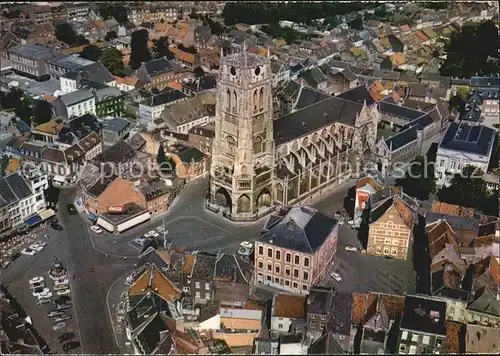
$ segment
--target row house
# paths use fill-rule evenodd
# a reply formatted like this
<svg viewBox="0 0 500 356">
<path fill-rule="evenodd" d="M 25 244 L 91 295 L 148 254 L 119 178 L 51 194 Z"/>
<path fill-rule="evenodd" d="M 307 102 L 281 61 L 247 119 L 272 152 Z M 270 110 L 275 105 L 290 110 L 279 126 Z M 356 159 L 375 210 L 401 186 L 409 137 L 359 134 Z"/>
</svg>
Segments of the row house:
<svg viewBox="0 0 500 356">
<path fill-rule="evenodd" d="M 96 115 L 96 98 L 93 92 L 87 89 L 79 89 L 79 90 L 68 93 L 64 95 L 60 96 L 55 100 L 53 104 L 55 111 L 56 115 L 66 120 L 67 120 L 73 117 L 78 117 L 82 116 L 86 114 Z"/>
<path fill-rule="evenodd" d="M 30 19 L 36 23 L 37 24 L 48 23 L 52 23 L 53 21 L 53 15 L 51 6 L 47 5 L 35 5 L 30 8 L 29 15 Z"/>
<path fill-rule="evenodd" d="M 75 69 L 59 75 L 59 79 L 61 90 L 65 93 L 69 93 L 84 88 L 92 88 L 97 90 L 108 86 L 112 87 L 116 86 L 116 79 L 101 62 L 96 62 L 91 64 Z"/>
<path fill-rule="evenodd" d="M 55 49 L 36 44 L 26 44 L 9 49 L 9 60 L 12 66 L 14 72 L 20 75 L 32 78 L 38 81 L 48 80 L 50 77 L 50 72 L 46 60 L 54 56 L 54 50 Z"/>
<path fill-rule="evenodd" d="M 47 63 L 51 79 L 59 80 L 60 76 L 66 73 L 74 70 L 78 70 L 86 66 L 93 64 L 94 62 L 80 57 L 76 55 L 59 54 L 47 60 Z"/>
<path fill-rule="evenodd" d="M 141 64 L 141 66 L 137 71 L 137 77 L 140 83 L 140 86 L 148 90 L 155 88 L 162 90 L 171 82 L 180 82 L 185 79 L 194 76 L 191 72 L 172 61 L 170 61 L 164 58 L 158 58 Z"/>
<path fill-rule="evenodd" d="M 308 294 L 311 286 L 322 278 L 326 272 L 326 267 L 334 261 L 337 247 L 338 227 L 337 221 L 309 207 L 302 206 L 283 211 L 277 215 L 273 214 L 269 217 L 265 227 L 265 232 L 258 237 L 255 243 L 255 282 L 297 294 Z"/>
</svg>

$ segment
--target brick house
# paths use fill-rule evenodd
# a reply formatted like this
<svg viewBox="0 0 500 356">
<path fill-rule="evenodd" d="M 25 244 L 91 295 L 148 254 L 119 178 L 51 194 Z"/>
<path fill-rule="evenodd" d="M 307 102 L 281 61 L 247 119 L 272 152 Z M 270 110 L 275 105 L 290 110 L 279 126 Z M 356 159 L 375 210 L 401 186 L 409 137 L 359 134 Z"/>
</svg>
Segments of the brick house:
<svg viewBox="0 0 500 356">
<path fill-rule="evenodd" d="M 367 249 L 368 254 L 379 256 L 388 256 L 399 259 L 406 259 L 407 257 L 414 220 L 414 212 L 410 206 L 402 199 L 397 196 L 387 198 L 374 207 L 371 213 Z"/>
<path fill-rule="evenodd" d="M 286 294 L 279 294 L 274 296 L 272 308 L 271 321 L 271 330 L 276 332 L 287 333 L 291 331 L 293 322 L 296 320 L 301 320 L 305 319 L 306 313 L 306 297 L 302 296 Z"/>
<path fill-rule="evenodd" d="M 167 156 L 171 156 L 176 163 L 176 174 L 180 179 L 184 179 L 188 181 L 205 174 L 209 172 L 210 168 L 210 160 L 208 156 L 196 148 L 178 144 L 168 148 Z"/>
<path fill-rule="evenodd" d="M 188 141 L 191 146 L 196 148 L 205 154 L 210 155 L 212 150 L 212 143 L 215 136 L 215 128 L 211 125 L 200 127 L 194 127 L 189 130 L 188 135 Z"/>
<path fill-rule="evenodd" d="M 311 286 L 322 278 L 335 257 L 337 246 L 338 227 L 337 220 L 327 216 L 309 207 L 297 206 L 285 211 L 271 215 L 266 222 L 265 231 L 257 239 L 255 245 L 255 259 L 254 263 L 257 283 L 261 283 L 293 293 L 308 294 Z"/>
</svg>

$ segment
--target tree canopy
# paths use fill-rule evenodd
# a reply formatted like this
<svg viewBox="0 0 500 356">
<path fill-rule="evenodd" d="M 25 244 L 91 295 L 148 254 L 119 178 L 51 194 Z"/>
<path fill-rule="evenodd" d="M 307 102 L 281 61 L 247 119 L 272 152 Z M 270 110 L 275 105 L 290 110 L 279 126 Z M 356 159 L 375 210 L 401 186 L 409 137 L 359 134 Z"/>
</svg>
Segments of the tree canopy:
<svg viewBox="0 0 500 356">
<path fill-rule="evenodd" d="M 166 176 L 171 177 L 175 175 L 175 169 L 176 165 L 175 162 L 171 156 L 167 156 L 165 153 L 164 148 L 160 146 L 158 151 L 157 158 L 158 170 L 161 174 Z"/>
<path fill-rule="evenodd" d="M 268 25 L 263 25 L 260 30 L 265 33 L 271 37 L 277 39 L 283 38 L 289 44 L 297 42 L 302 39 L 306 39 L 308 36 L 297 31 L 289 27 L 282 27 L 276 22 L 272 22 Z"/>
<path fill-rule="evenodd" d="M 101 17 L 105 20 L 112 18 L 114 18 L 118 23 L 122 24 L 128 22 L 128 9 L 123 5 L 118 2 L 98 2 L 98 10 Z"/>
<path fill-rule="evenodd" d="M 131 46 L 130 63 L 130 67 L 135 70 L 141 66 L 142 62 L 146 62 L 152 59 L 148 46 L 149 35 L 147 29 L 141 29 L 133 32 L 131 36 Z"/>
<path fill-rule="evenodd" d="M 205 74 L 204 69 L 199 66 L 194 69 L 194 71 L 195 77 L 198 78 L 203 77 Z"/>
<path fill-rule="evenodd" d="M 42 100 L 38 100 L 35 102 L 33 113 L 33 121 L 35 125 L 39 125 L 47 122 L 51 120 L 53 114 L 52 110 L 52 106 L 49 102 Z"/>
<path fill-rule="evenodd" d="M 0 98 L 1 108 L 5 110 L 13 110 L 18 117 L 29 125 L 32 122 L 37 125 L 47 122 L 52 118 L 52 105 L 46 101 L 33 99 L 25 96 L 21 90 L 15 88 L 6 94 L 2 92 Z"/>
<path fill-rule="evenodd" d="M 363 28 L 363 20 L 362 16 L 358 15 L 351 21 L 348 24 L 350 28 L 358 30 L 362 30 Z"/>
<path fill-rule="evenodd" d="M 396 186 L 401 186 L 404 193 L 412 197 L 414 197 L 420 200 L 425 200 L 429 199 L 430 195 L 435 193 L 436 189 L 436 181 L 434 175 L 434 169 L 433 162 L 430 162 L 421 156 L 412 161 L 408 170 L 405 174 L 405 177 L 396 179 Z"/>
<path fill-rule="evenodd" d="M 153 46 L 152 51 L 155 58 L 158 58 L 165 57 L 170 60 L 174 58 L 174 54 L 173 53 L 169 48 L 170 44 L 169 38 L 167 36 L 163 36 L 153 40 Z"/>
<path fill-rule="evenodd" d="M 117 38 L 118 36 L 116 32 L 117 31 L 108 31 L 105 36 L 105 41 L 109 41 Z"/>
<path fill-rule="evenodd" d="M 341 2 L 289 2 L 285 3 L 281 2 L 227 2 L 223 11 L 224 20 L 226 25 L 233 25 L 237 23 L 255 24 L 270 23 L 285 20 L 301 23 L 310 24 L 313 20 L 323 18 L 328 15 L 335 14 L 340 15 L 368 8 L 376 7 L 379 3 Z"/>
<path fill-rule="evenodd" d="M 181 43 L 179 43 L 176 47 L 182 51 L 193 54 L 196 54 L 197 52 L 196 48 L 192 45 L 187 47 L 185 46 Z"/>
<path fill-rule="evenodd" d="M 491 193 L 487 190 L 486 183 L 481 177 L 485 173 L 473 166 L 467 166 L 463 169 L 462 174 L 457 174 L 452 178 L 450 187 L 443 187 L 437 194 L 439 200 L 448 203 L 468 207 L 472 207 L 478 209 L 484 214 L 489 215 L 498 216 L 498 191 Z"/>
<path fill-rule="evenodd" d="M 99 60 L 102 54 L 102 49 L 99 47 L 95 45 L 87 45 L 89 46 L 84 47 L 82 52 L 80 53 L 80 57 L 96 62 Z"/>
<path fill-rule="evenodd" d="M 103 65 L 114 75 L 121 75 L 124 68 L 123 56 L 121 51 L 114 47 L 107 47 L 102 53 L 100 59 Z"/>
<path fill-rule="evenodd" d="M 77 33 L 69 23 L 66 22 L 56 26 L 55 31 L 55 35 L 57 39 L 65 43 L 70 46 L 75 47 L 85 45 L 90 43 L 83 35 Z"/>
<path fill-rule="evenodd" d="M 487 61 L 488 57 L 497 58 L 499 43 L 498 31 L 493 21 L 489 20 L 478 24 L 470 24 L 463 26 L 459 32 L 452 33 L 449 43 L 446 45 L 447 57 L 440 67 L 440 74 L 443 76 L 466 78 L 476 75 L 488 75 L 498 72 L 497 66 L 493 63 Z"/>
</svg>

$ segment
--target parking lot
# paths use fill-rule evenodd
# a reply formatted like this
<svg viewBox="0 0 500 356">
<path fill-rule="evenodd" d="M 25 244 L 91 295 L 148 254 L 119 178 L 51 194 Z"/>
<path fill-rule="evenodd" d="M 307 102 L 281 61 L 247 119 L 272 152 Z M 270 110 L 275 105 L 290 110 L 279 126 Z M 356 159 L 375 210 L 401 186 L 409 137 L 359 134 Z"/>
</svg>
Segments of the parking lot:
<svg viewBox="0 0 500 356">
<path fill-rule="evenodd" d="M 68 309 L 66 305 L 60 313 L 55 313 L 54 318 L 47 315 L 56 308 L 55 300 L 61 297 L 57 293 L 54 282 L 49 276 L 49 272 L 54 265 L 54 257 L 59 258 L 64 265 L 65 256 L 60 252 L 60 256 L 54 256 L 54 251 L 58 250 L 60 242 L 57 237 L 58 231 L 44 227 L 34 231 L 24 239 L 19 239 L 19 243 L 12 247 L 16 251 L 20 251 L 35 242 L 46 244 L 43 248 L 39 248 L 31 255 L 22 254 L 2 271 L 2 281 L 13 296 L 24 309 L 31 320 L 33 325 L 46 340 L 53 353 L 64 353 L 63 344 L 70 342 L 75 343 L 74 347 L 80 344 L 77 322 L 72 305 Z M 56 316 L 65 319 L 64 326 L 57 330 L 53 330 Z M 62 290 L 71 289 L 71 279 L 68 274 L 66 285 L 56 288 Z M 70 338 L 63 342 L 58 342 L 58 337 L 64 333 L 69 333 Z M 38 304 L 39 297 L 35 296 L 41 294 L 40 298 L 45 296 L 46 303 Z M 80 348 L 75 348 L 69 352 L 81 352 Z M 35 282 L 34 277 L 41 277 Z M 49 238 L 44 238 L 46 233 Z M 70 293 L 67 297 L 71 299 Z"/>
</svg>

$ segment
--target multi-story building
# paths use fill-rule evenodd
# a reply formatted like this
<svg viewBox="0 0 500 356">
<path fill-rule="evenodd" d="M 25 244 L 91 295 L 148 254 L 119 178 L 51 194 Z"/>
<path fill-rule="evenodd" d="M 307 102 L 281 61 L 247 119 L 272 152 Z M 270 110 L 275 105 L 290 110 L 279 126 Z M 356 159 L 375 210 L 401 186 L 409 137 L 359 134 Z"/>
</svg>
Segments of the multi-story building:
<svg viewBox="0 0 500 356">
<path fill-rule="evenodd" d="M 482 125 L 472 126 L 463 122 L 461 123 L 451 123 L 438 146 L 436 157 L 435 174 L 438 186 L 448 186 L 455 173 L 461 172 L 466 165 L 477 167 L 486 173 L 491 159 L 495 137 L 496 130 Z"/>
<path fill-rule="evenodd" d="M 93 64 L 94 62 L 80 57 L 76 55 L 59 54 L 47 60 L 47 63 L 51 79 L 59 80 L 60 76 L 66 73 L 74 70 L 78 70 L 86 66 Z"/>
<path fill-rule="evenodd" d="M 139 86 L 149 90 L 155 88 L 162 91 L 171 82 L 179 82 L 187 78 L 193 77 L 193 73 L 185 68 L 182 67 L 174 61 L 170 61 L 164 58 L 158 58 L 141 64 L 141 67 L 137 69 L 137 77 L 139 81 Z"/>
<path fill-rule="evenodd" d="M 439 353 L 442 345 L 446 336 L 446 303 L 442 301 L 430 299 L 424 297 L 410 296 L 406 296 L 400 326 L 398 341 L 398 350 L 399 354 L 426 354 Z"/>
<path fill-rule="evenodd" d="M 259 236 L 255 243 L 255 282 L 270 286 L 287 291 L 300 294 L 308 294 L 311 286 L 319 281 L 325 275 L 328 266 L 332 263 L 336 255 L 338 231 L 337 220 L 327 216 L 309 207 L 301 206 L 296 206 L 278 215 L 270 215 L 265 227 L 266 231 Z"/>
<path fill-rule="evenodd" d="M 156 3 L 152 2 L 152 3 L 145 5 L 133 6 L 130 10 L 129 17 L 130 21 L 137 25 L 138 25 L 144 22 L 158 22 L 162 21 L 171 23 L 177 21 L 179 16 L 177 8 L 173 6 L 169 6 L 167 2 L 166 4 L 160 2 Z"/>
<path fill-rule="evenodd" d="M 398 196 L 387 198 L 374 207 L 371 212 L 369 230 L 367 249 L 368 254 L 379 256 L 385 256 L 400 259 L 406 259 L 408 255 L 408 251 L 410 244 L 415 212 L 410 205 Z"/>
<path fill-rule="evenodd" d="M 24 76 L 40 81 L 48 80 L 50 77 L 48 66 L 46 60 L 54 56 L 54 50 L 51 48 L 35 44 L 30 45 L 22 45 L 9 49 L 9 58 L 13 71 L 18 74 Z"/>
<path fill-rule="evenodd" d="M 151 125 L 156 119 L 160 118 L 167 106 L 172 105 L 180 101 L 185 100 L 188 98 L 185 94 L 178 90 L 174 89 L 167 89 L 160 93 L 155 95 L 151 95 L 144 100 L 139 104 L 139 113 L 140 121 L 145 125 Z"/>
<path fill-rule="evenodd" d="M 68 19 L 70 23 L 73 22 L 78 22 L 85 21 L 90 12 L 90 8 L 88 3 L 78 3 L 72 2 L 66 4 L 68 13 Z"/>
<path fill-rule="evenodd" d="M 76 91 L 68 93 L 59 97 L 55 100 L 53 104 L 56 114 L 65 120 L 72 118 L 73 116 L 77 117 L 82 116 L 86 114 L 96 115 L 96 99 L 94 93 L 89 90 L 85 89 L 81 89 Z"/>
<path fill-rule="evenodd" d="M 44 210 L 46 206 L 44 192 L 48 187 L 48 175 L 41 170 L 32 166 L 28 166 L 23 168 L 21 173 L 25 181 L 28 185 L 34 196 L 35 208 L 38 212 Z"/>
<path fill-rule="evenodd" d="M 31 7 L 31 11 L 29 12 L 30 18 L 31 20 L 37 24 L 50 23 L 54 22 L 53 21 L 53 17 L 52 8 L 48 5 L 36 5 Z"/>
<path fill-rule="evenodd" d="M 97 116 L 101 117 L 112 116 L 112 117 L 119 116 L 123 115 L 124 106 L 123 102 L 124 96 L 122 92 L 118 88 L 114 87 L 106 87 L 95 91 L 95 111 Z"/>
<path fill-rule="evenodd" d="M 59 79 L 61 87 L 61 91 L 67 93 L 78 90 L 82 87 L 87 87 L 101 89 L 107 86 L 116 86 L 116 79 L 101 62 L 96 62 L 78 69 L 70 71 L 64 74 L 61 74 Z"/>
<path fill-rule="evenodd" d="M 248 53 L 245 44 L 242 52 L 221 58 L 215 119 L 215 136 L 212 153 L 210 195 L 208 207 L 213 210 L 223 209 L 227 218 L 239 221 L 255 220 L 273 211 L 272 207 L 291 206 L 323 191 L 333 184 L 337 185 L 352 177 L 357 158 L 360 162 L 364 159 L 361 152 L 374 149 L 379 114 L 376 105 L 356 102 L 337 97 L 331 97 L 274 120 L 273 119 L 272 75 L 270 67 L 270 58 Z"/>
<path fill-rule="evenodd" d="M 176 163 L 176 175 L 181 179 L 190 180 L 208 173 L 210 168 L 209 163 L 210 165 L 209 157 L 196 148 L 177 144 L 169 147 L 167 155 L 172 157 Z"/>
<path fill-rule="evenodd" d="M 104 145 L 109 146 L 116 144 L 119 140 L 127 138 L 131 128 L 131 124 L 128 120 L 121 118 L 117 117 L 112 119 L 104 121 L 103 124 L 102 134 L 103 140 Z"/>
<path fill-rule="evenodd" d="M 212 144 L 215 134 L 213 125 L 208 125 L 204 126 L 195 127 L 191 128 L 188 133 L 188 141 L 190 145 L 196 148 L 205 154 L 210 155 L 212 151 Z"/>
</svg>

